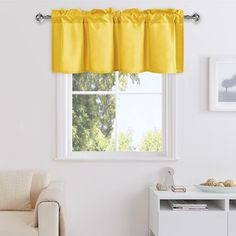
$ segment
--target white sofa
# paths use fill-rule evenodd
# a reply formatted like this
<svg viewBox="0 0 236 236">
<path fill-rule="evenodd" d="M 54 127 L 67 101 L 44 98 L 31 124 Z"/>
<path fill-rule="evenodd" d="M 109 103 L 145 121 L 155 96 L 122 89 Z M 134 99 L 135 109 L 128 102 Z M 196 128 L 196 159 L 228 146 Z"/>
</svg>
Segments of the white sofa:
<svg viewBox="0 0 236 236">
<path fill-rule="evenodd" d="M 60 236 L 59 224 L 60 216 L 59 218 L 60 206 L 57 201 L 45 201 L 38 204 L 37 212 L 35 209 L 31 211 L 0 211 L 0 236 Z M 34 173 L 32 178 L 31 195 L 31 205 L 34 209 L 41 192 L 46 192 L 50 185 L 50 178 L 49 174 L 45 173 Z M 51 192 L 55 190 L 55 194 L 59 194 L 57 193 L 55 185 Z M 35 218 L 37 221 L 35 224 Z M 34 215 L 37 214 L 37 217 Z"/>
</svg>

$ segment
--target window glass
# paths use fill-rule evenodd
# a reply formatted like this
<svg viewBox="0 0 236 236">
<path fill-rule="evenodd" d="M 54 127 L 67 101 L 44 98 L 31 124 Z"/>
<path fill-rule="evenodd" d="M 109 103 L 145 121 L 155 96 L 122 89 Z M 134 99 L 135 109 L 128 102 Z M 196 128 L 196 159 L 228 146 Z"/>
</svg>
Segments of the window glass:
<svg viewBox="0 0 236 236">
<path fill-rule="evenodd" d="M 110 95 L 73 95 L 73 110 L 72 116 L 73 122 L 72 133 L 73 147 L 73 151 L 106 151 L 110 149 L 112 135 L 114 130 L 115 116 L 115 100 L 114 96 Z"/>
<path fill-rule="evenodd" d="M 115 90 L 115 73 L 102 74 L 90 73 L 82 73 L 78 74 L 73 74 L 73 91 L 110 91 Z"/>
<path fill-rule="evenodd" d="M 130 75 L 122 73 L 120 74 L 119 79 L 119 88 L 121 91 L 132 92 L 147 92 L 151 93 L 152 92 L 161 93 L 162 91 L 162 76 L 153 74 L 153 73 L 148 72 L 144 72 L 144 73 Z"/>
<path fill-rule="evenodd" d="M 145 94 L 138 95 L 120 95 L 117 111 L 118 109 L 118 137 L 122 140 L 118 141 L 123 143 L 122 150 L 120 151 L 153 151 L 158 152 L 162 151 L 161 131 L 162 127 L 162 115 L 161 113 L 162 109 L 161 96 L 157 95 L 143 95 Z"/>
</svg>

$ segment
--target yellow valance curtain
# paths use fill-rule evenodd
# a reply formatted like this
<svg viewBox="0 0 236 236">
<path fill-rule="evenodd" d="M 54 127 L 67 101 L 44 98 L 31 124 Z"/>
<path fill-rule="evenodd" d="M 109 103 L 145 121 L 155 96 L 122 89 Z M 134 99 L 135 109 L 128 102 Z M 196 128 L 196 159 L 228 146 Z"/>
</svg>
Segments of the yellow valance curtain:
<svg viewBox="0 0 236 236">
<path fill-rule="evenodd" d="M 158 73 L 178 73 L 183 72 L 184 62 L 184 15 L 182 10 L 167 9 L 159 10 L 157 9 L 141 11 L 137 9 L 132 9 L 121 11 L 116 11 L 112 9 L 107 9 L 103 10 L 82 11 L 78 10 L 52 10 L 52 71 L 58 73 L 79 73 L 84 72 L 107 73 L 114 71 L 118 71 L 130 73 L 135 73 L 147 71 Z"/>
</svg>

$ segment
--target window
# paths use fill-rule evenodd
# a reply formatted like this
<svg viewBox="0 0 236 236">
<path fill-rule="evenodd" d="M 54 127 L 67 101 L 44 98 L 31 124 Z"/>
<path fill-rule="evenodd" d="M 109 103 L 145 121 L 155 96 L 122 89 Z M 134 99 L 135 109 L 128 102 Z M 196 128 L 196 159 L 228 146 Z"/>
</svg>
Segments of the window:
<svg viewBox="0 0 236 236">
<path fill-rule="evenodd" d="M 154 159 L 174 158 L 175 147 L 175 137 L 174 126 L 175 116 L 174 95 L 175 87 L 173 83 L 174 79 L 169 76 L 151 73 L 147 72 L 138 74 L 129 74 L 116 72 L 106 74 L 86 73 L 77 74 L 59 75 L 58 82 L 58 142 L 58 158 L 61 159 L 111 159 L 125 160 L 136 159 Z"/>
</svg>

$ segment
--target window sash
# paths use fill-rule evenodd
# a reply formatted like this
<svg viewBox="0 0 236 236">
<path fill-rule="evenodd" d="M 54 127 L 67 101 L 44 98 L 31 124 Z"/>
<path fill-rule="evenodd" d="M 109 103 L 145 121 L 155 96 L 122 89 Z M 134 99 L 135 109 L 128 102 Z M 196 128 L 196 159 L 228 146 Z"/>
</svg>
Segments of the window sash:
<svg viewBox="0 0 236 236">
<path fill-rule="evenodd" d="M 120 89 L 119 72 L 115 72 L 115 90 L 111 91 L 87 91 L 89 90 L 81 91 L 76 91 L 72 90 L 71 97 L 72 95 L 72 100 L 74 95 L 78 96 L 79 95 L 83 96 L 84 95 L 113 95 L 115 98 L 115 122 L 114 127 L 115 133 L 114 131 L 115 141 L 115 148 L 114 152 L 121 152 L 119 149 L 119 129 L 120 131 L 119 122 L 120 116 L 118 106 L 119 102 L 118 101 L 121 95 L 160 95 L 163 101 L 163 92 L 162 93 L 158 92 L 151 92 L 145 91 L 147 92 L 137 91 L 121 91 Z M 166 135 L 164 134 L 165 130 L 165 127 L 163 127 L 163 121 L 162 119 L 161 129 L 162 139 Z M 73 148 L 73 139 L 71 139 L 70 151 L 73 152 L 82 152 L 80 151 L 74 151 Z M 162 140 L 163 143 L 163 150 L 160 152 L 156 152 L 162 154 L 166 153 L 165 152 L 164 147 L 165 140 Z M 73 122 L 70 128 L 70 137 L 72 137 L 72 134 Z M 162 91 L 165 90 L 165 83 L 163 87 L 163 84 L 163 77 L 162 79 L 162 83 L 163 89 L 162 87 Z M 164 104 L 162 103 L 161 109 L 161 113 L 162 113 Z M 73 86 L 73 79 L 72 80 L 72 88 Z M 73 110 L 69 111 L 67 112 L 73 112 L 71 111 Z M 73 74 L 72 77 L 73 78 Z"/>
<path fill-rule="evenodd" d="M 176 101 L 175 88 L 176 75 L 163 75 L 162 87 L 163 85 L 162 93 L 154 92 L 133 92 L 117 91 L 72 91 L 72 74 L 58 74 L 57 77 L 57 139 L 57 160 L 83 160 L 87 161 L 92 160 L 176 160 L 176 148 L 175 141 L 176 143 L 175 120 L 175 105 Z M 82 94 L 111 94 L 115 95 L 130 94 L 155 94 L 162 95 L 162 130 L 163 148 L 163 152 L 126 152 L 116 151 L 112 152 L 82 151 L 72 151 L 72 96 Z M 116 149 L 118 145 L 118 141 L 116 138 Z"/>
</svg>

